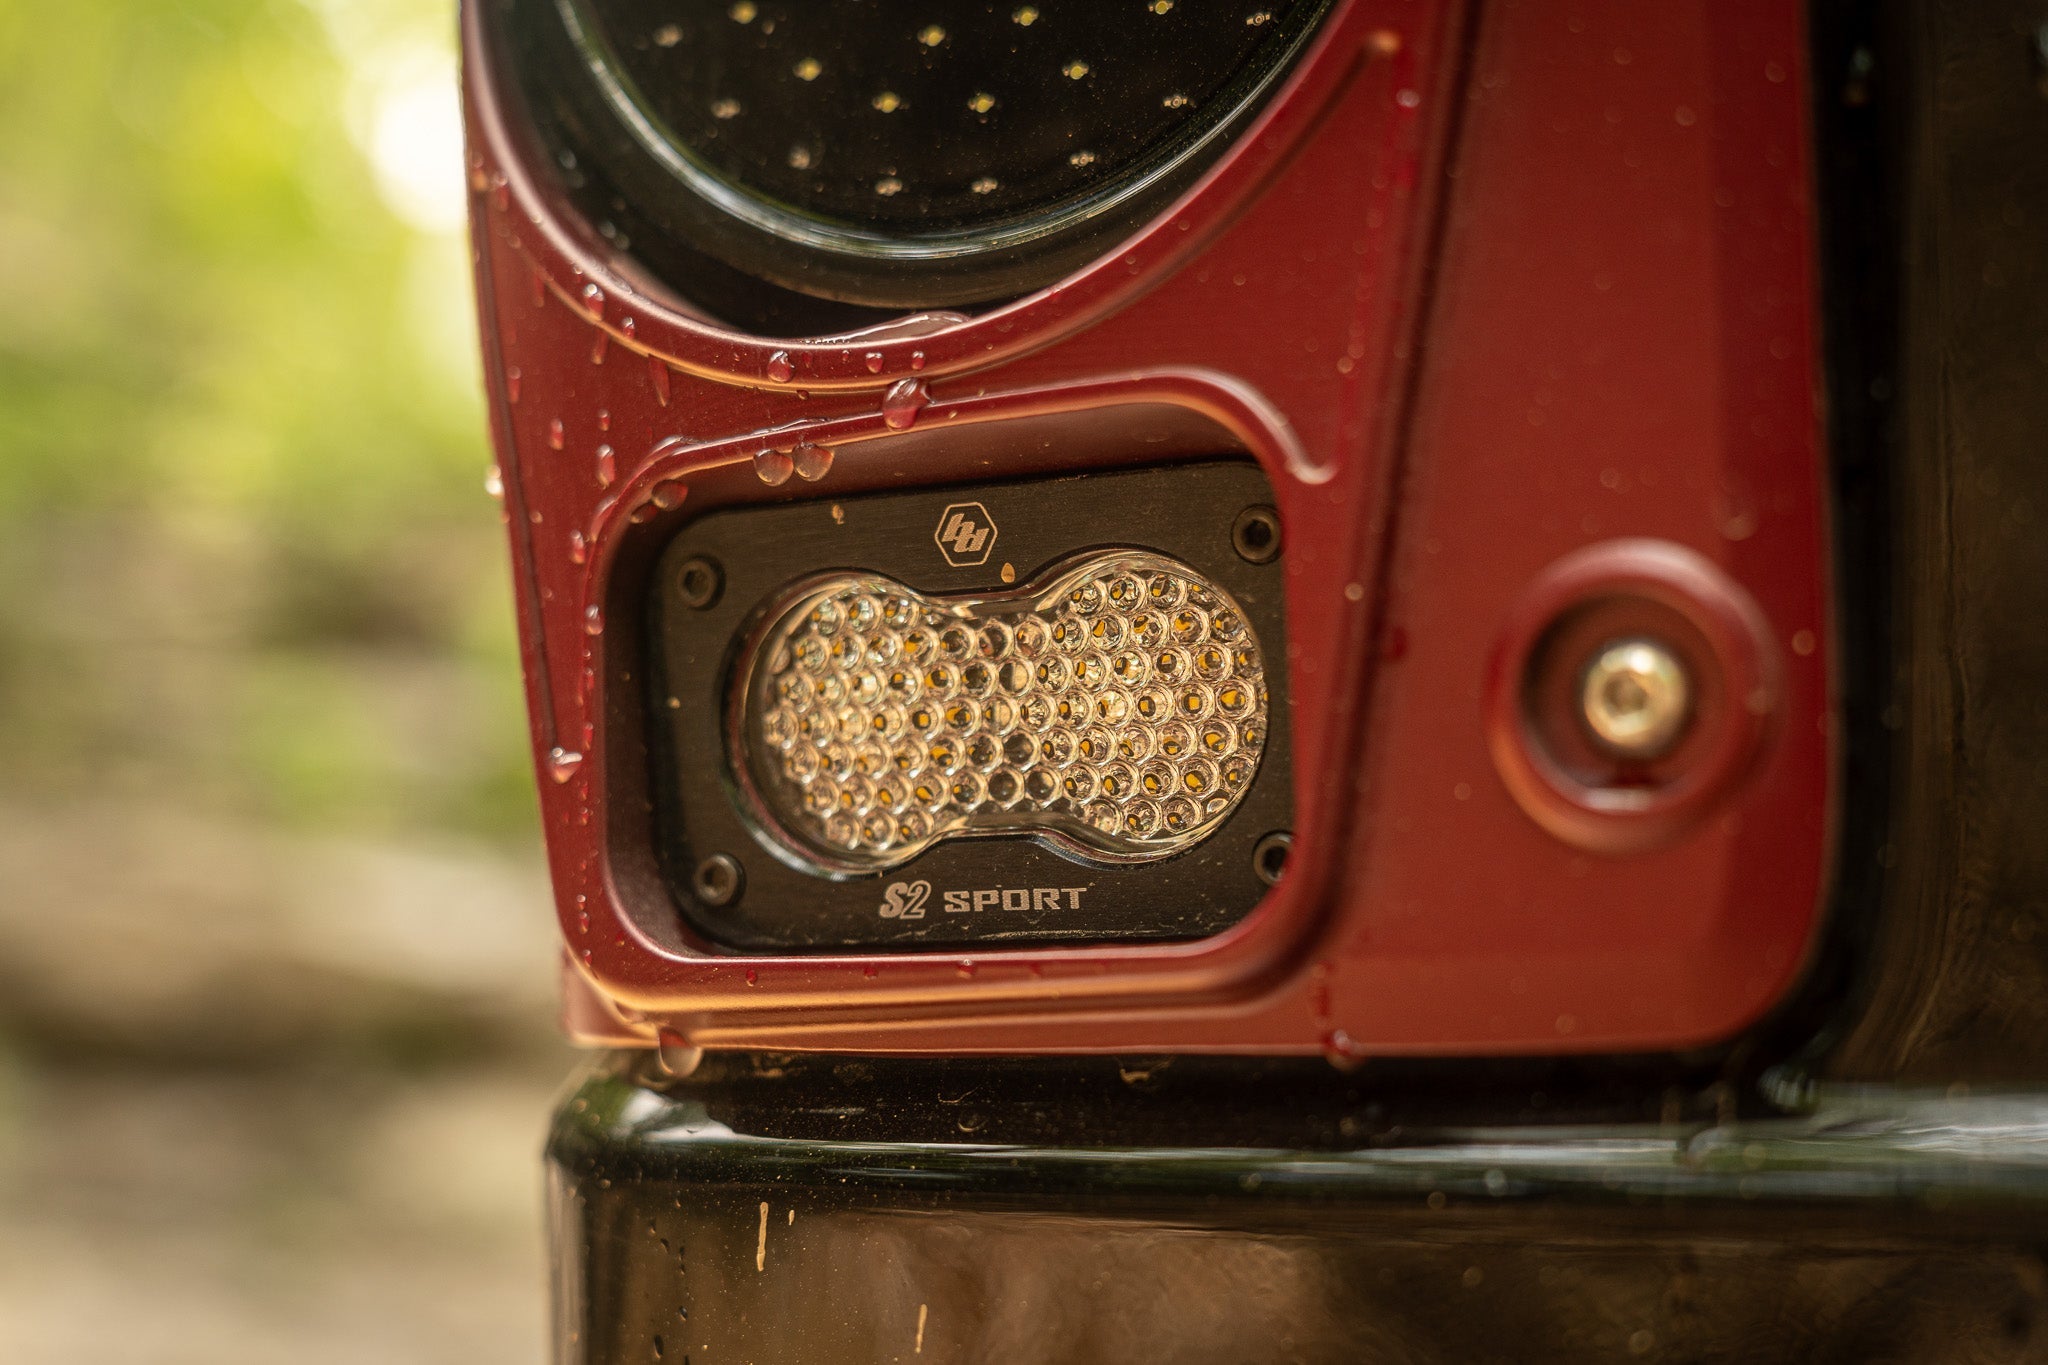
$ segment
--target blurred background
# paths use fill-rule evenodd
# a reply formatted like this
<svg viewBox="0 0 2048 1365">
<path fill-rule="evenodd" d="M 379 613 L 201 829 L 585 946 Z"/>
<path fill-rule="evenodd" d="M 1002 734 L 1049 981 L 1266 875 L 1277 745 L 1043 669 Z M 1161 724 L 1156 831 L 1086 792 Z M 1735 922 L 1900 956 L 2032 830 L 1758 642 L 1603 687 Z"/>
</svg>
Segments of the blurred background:
<svg viewBox="0 0 2048 1365">
<path fill-rule="evenodd" d="M 0 1358 L 10 1362 L 539 1361 L 544 1314 L 538 1152 L 549 1096 L 573 1061 L 553 1033 L 551 944 L 498 513 L 481 486 L 488 461 L 471 313 L 451 0 L 0 0 Z"/>
</svg>

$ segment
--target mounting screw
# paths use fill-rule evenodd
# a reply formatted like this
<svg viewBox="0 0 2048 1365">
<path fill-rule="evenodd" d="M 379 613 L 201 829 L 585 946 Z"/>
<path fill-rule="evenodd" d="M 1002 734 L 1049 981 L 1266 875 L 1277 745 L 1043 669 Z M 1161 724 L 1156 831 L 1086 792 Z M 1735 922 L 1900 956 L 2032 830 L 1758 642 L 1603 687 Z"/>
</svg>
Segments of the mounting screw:
<svg viewBox="0 0 2048 1365">
<path fill-rule="evenodd" d="M 1655 759 L 1669 750 L 1682 732 L 1690 714 L 1691 686 L 1686 667 L 1670 649 L 1655 640 L 1637 638 L 1610 643 L 1588 663 L 1581 683 L 1580 702 L 1582 716 L 1593 740 L 1618 756 L 1638 760 Z"/>
<path fill-rule="evenodd" d="M 1279 555 L 1281 548 L 1280 526 L 1276 510 L 1270 506 L 1256 505 L 1243 509 L 1235 519 L 1231 532 L 1232 545 L 1240 557 L 1249 563 L 1260 564 L 1269 562 Z"/>
<path fill-rule="evenodd" d="M 742 865 L 730 855 L 719 853 L 706 858 L 697 867 L 692 879 L 692 888 L 698 899 L 708 907 L 719 908 L 729 905 L 738 899 L 744 887 L 744 871 Z"/>
<path fill-rule="evenodd" d="M 1253 871 L 1262 883 L 1268 886 L 1277 885 L 1284 872 L 1292 842 L 1291 831 L 1276 831 L 1263 836 L 1254 847 L 1252 858 Z"/>
<path fill-rule="evenodd" d="M 722 572 L 716 561 L 705 557 L 693 557 L 683 564 L 677 574 L 678 595 L 686 606 L 695 610 L 707 609 L 716 603 L 722 591 L 723 579 Z"/>
</svg>

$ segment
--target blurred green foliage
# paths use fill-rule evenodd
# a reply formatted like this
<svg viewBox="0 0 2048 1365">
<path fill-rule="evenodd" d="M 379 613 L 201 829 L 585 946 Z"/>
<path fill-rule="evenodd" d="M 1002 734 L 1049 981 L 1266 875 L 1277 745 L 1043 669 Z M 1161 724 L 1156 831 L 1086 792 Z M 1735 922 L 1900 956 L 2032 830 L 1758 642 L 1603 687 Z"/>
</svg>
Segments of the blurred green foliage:
<svg viewBox="0 0 2048 1365">
<path fill-rule="evenodd" d="M 453 0 L 0 0 L 0 795 L 193 801 L 301 826 L 530 836 L 532 796 L 500 523 L 480 484 L 488 459 L 478 387 L 466 245 L 453 221 L 408 210 L 380 156 L 436 150 L 454 103 Z M 461 165 L 449 156 L 446 192 L 459 207 Z"/>
</svg>

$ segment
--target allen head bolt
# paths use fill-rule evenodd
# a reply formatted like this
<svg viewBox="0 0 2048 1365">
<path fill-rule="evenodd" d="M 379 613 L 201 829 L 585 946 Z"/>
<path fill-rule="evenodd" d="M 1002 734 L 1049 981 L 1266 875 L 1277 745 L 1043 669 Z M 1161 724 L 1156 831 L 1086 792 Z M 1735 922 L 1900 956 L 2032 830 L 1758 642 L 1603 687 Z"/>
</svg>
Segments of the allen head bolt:
<svg viewBox="0 0 2048 1365">
<path fill-rule="evenodd" d="M 1637 638 L 1610 643 L 1588 663 L 1580 690 L 1580 711 L 1592 739 L 1620 758 L 1647 761 L 1664 755 L 1678 739 L 1690 715 L 1691 685 L 1685 665 L 1670 649 L 1657 641 Z"/>
</svg>

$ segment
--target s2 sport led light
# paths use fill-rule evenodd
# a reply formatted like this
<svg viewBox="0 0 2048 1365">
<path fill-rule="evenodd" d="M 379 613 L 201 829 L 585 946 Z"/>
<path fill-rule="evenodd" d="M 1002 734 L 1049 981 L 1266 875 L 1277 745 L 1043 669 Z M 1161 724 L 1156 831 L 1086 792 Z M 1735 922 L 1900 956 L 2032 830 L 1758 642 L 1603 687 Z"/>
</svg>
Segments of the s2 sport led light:
<svg viewBox="0 0 2048 1365">
<path fill-rule="evenodd" d="M 1195 939 L 1237 923 L 1271 891 L 1275 872 L 1260 850 L 1294 831 L 1286 618 L 1280 608 L 1285 562 L 1267 480 L 1254 464 L 1228 458 L 1048 479 L 1021 479 L 712 510 L 681 524 L 665 540 L 647 603 L 652 657 L 625 665 L 645 691 L 647 800 L 656 821 L 663 889 L 689 931 L 728 950 Z M 899 894 L 927 885 L 924 913 L 902 913 Z M 1261 545 L 1240 544 L 1239 523 L 1265 528 Z M 969 507 L 978 537 L 964 544 L 957 523 Z"/>
<path fill-rule="evenodd" d="M 1127 864 L 1165 858 L 1205 838 L 1234 810 L 1251 784 L 1265 740 L 1267 700 L 1260 646 L 1239 604 L 1186 565 L 1147 551 L 1096 552 L 1056 568 L 1038 583 L 998 595 L 928 598 L 886 577 L 841 573 L 807 580 L 774 606 L 735 669 L 734 760 L 761 824 L 787 854 L 827 872 L 876 872 L 900 866 L 942 839 L 980 835 L 1032 835 L 1087 860 Z"/>
</svg>

